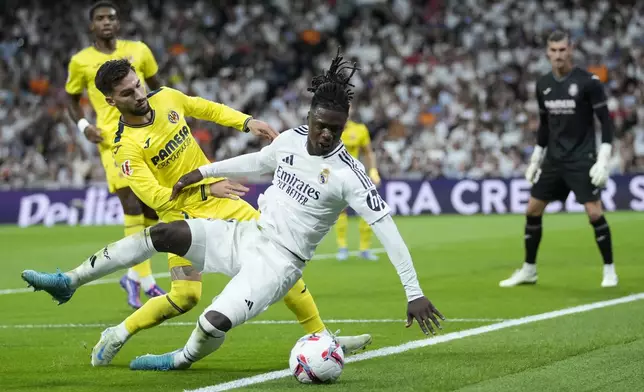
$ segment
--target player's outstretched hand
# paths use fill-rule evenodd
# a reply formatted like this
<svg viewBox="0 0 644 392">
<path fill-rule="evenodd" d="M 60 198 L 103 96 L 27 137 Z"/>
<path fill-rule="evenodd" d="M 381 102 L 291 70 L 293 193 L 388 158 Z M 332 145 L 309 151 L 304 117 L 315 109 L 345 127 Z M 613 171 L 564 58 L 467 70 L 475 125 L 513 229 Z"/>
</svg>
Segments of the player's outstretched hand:
<svg viewBox="0 0 644 392">
<path fill-rule="evenodd" d="M 248 122 L 247 126 L 253 135 L 263 137 L 271 141 L 275 139 L 279 134 L 266 123 L 262 121 L 254 119 L 252 119 Z"/>
<path fill-rule="evenodd" d="M 85 128 L 84 133 L 85 137 L 91 142 L 95 144 L 101 143 L 104 140 L 102 136 L 102 130 L 93 125 L 90 124 Z"/>
<path fill-rule="evenodd" d="M 171 196 L 169 200 L 174 200 L 184 188 L 197 183 L 203 180 L 203 176 L 199 169 L 196 169 L 182 176 L 176 183 L 173 187 Z"/>
<path fill-rule="evenodd" d="M 241 184 L 226 179 L 210 185 L 210 194 L 215 197 L 220 198 L 227 198 L 237 200 L 241 197 L 245 196 L 250 189 Z"/>
<path fill-rule="evenodd" d="M 421 329 L 425 335 L 434 334 L 436 333 L 432 325 L 432 321 L 440 330 L 442 328 L 436 316 L 438 316 L 441 320 L 445 320 L 445 318 L 426 297 L 423 296 L 408 303 L 407 314 L 407 320 L 406 327 L 409 328 L 413 323 L 414 318 L 417 321 Z"/>
</svg>

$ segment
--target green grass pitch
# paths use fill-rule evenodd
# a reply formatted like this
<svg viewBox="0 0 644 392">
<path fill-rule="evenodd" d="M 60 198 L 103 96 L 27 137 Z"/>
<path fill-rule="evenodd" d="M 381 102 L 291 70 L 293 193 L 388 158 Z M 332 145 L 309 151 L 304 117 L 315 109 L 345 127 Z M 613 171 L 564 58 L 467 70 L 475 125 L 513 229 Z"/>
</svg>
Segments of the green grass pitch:
<svg viewBox="0 0 644 392">
<path fill-rule="evenodd" d="M 118 323 L 130 313 L 118 283 L 87 286 L 79 290 L 69 303 L 57 307 L 45 293 L 11 292 L 7 289 L 25 288 L 19 273 L 26 268 L 51 271 L 73 267 L 105 244 L 120 238 L 121 227 L 65 227 L 20 229 L 8 226 L 0 227 L 3 249 L 0 282 L 0 391 L 50 392 L 103 391 L 180 391 L 209 386 L 287 368 L 290 348 L 304 332 L 298 324 L 247 324 L 232 331 L 221 349 L 186 372 L 146 373 L 129 371 L 128 364 L 135 356 L 147 353 L 161 353 L 181 347 L 192 330 L 193 322 L 228 280 L 223 276 L 207 275 L 201 304 L 191 312 L 172 321 L 186 324 L 157 327 L 136 335 L 127 344 L 109 368 L 91 368 L 89 355 L 104 326 Z M 611 227 L 619 285 L 616 289 L 600 289 L 602 262 L 585 215 L 573 214 L 548 215 L 544 219 L 544 233 L 539 256 L 539 282 L 535 286 L 501 289 L 497 284 L 519 266 L 523 257 L 523 216 L 430 216 L 395 219 L 412 253 L 424 292 L 451 321 L 445 322 L 442 334 L 494 324 L 496 319 L 513 319 L 644 292 L 644 213 L 610 213 L 606 215 Z M 513 327 L 347 365 L 338 384 L 304 387 L 290 377 L 249 386 L 245 390 L 277 391 L 292 390 L 369 391 L 644 391 L 644 301 L 633 302 Z M 341 320 L 327 324 L 331 330 L 341 329 L 342 334 L 372 333 L 374 340 L 368 351 L 425 338 L 418 327 L 404 329 L 405 298 L 399 280 L 384 253 L 377 263 L 353 258 L 341 263 L 329 258 L 312 261 L 303 274 L 325 320 Z M 266 321 L 295 319 L 281 302 L 276 304 L 257 319 Z M 318 254 L 327 255 L 335 251 L 333 233 L 319 247 Z M 168 272 L 164 256 L 154 258 L 154 273 Z M 357 248 L 357 223 L 352 219 L 350 227 L 352 249 Z M 160 284 L 167 289 L 169 280 L 161 277 Z M 360 319 L 361 323 L 340 322 L 347 319 Z"/>
</svg>

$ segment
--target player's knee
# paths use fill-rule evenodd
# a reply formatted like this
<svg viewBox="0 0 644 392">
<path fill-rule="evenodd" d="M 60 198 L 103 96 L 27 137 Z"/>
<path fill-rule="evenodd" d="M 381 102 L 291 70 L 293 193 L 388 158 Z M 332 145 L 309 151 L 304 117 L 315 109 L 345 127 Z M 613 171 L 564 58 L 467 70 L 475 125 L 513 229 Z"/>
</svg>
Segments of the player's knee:
<svg viewBox="0 0 644 392">
<path fill-rule="evenodd" d="M 526 211 L 526 215 L 531 217 L 535 217 L 542 216 L 544 212 L 547 205 L 547 202 L 530 197 Z"/>
<path fill-rule="evenodd" d="M 586 205 L 586 210 L 590 223 L 595 222 L 599 220 L 603 215 L 603 209 L 602 211 L 601 205 L 596 205 L 593 203 L 594 204 L 590 204 Z"/>
<path fill-rule="evenodd" d="M 160 223 L 151 227 L 150 230 L 150 238 L 155 249 L 160 252 L 173 253 L 182 256 L 186 254 L 192 243 L 192 238 L 189 225 L 184 221 L 176 221 L 168 223 Z"/>
<path fill-rule="evenodd" d="M 171 282 L 171 289 L 167 296 L 175 306 L 179 307 L 182 313 L 190 310 L 198 304 L 201 298 L 202 292 L 202 282 L 192 281 L 176 280 Z"/>
<path fill-rule="evenodd" d="M 214 310 L 210 310 L 201 315 L 199 322 L 203 327 L 205 323 L 213 328 L 222 332 L 228 332 L 232 327 L 232 321 L 228 317 L 221 313 Z"/>
</svg>

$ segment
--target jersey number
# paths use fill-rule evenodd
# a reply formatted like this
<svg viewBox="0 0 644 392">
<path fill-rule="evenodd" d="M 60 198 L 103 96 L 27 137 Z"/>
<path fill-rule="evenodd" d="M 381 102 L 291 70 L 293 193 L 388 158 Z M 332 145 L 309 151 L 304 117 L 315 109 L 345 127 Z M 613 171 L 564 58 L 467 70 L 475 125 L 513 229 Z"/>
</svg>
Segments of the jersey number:
<svg viewBox="0 0 644 392">
<path fill-rule="evenodd" d="M 384 201 L 381 197 L 376 189 L 372 189 L 367 196 L 367 199 L 366 199 L 368 207 L 372 210 L 376 212 L 383 210 L 385 206 L 385 202 Z"/>
</svg>

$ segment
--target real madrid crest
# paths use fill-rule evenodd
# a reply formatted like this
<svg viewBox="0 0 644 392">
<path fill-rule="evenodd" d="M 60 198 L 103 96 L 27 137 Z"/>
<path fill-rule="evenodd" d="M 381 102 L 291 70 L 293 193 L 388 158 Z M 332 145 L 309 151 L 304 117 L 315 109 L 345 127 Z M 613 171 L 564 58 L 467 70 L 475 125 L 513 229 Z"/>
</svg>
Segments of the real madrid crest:
<svg viewBox="0 0 644 392">
<path fill-rule="evenodd" d="M 170 110 L 168 114 L 168 119 L 171 123 L 175 124 L 179 121 L 179 117 L 178 113 L 173 110 Z"/>
<path fill-rule="evenodd" d="M 576 96 L 578 92 L 578 88 L 577 84 L 573 83 L 571 84 L 570 84 L 568 92 L 570 96 Z"/>
<path fill-rule="evenodd" d="M 330 171 L 328 168 L 324 168 L 320 173 L 318 179 L 319 183 L 322 184 L 326 184 L 329 180 Z"/>
</svg>

